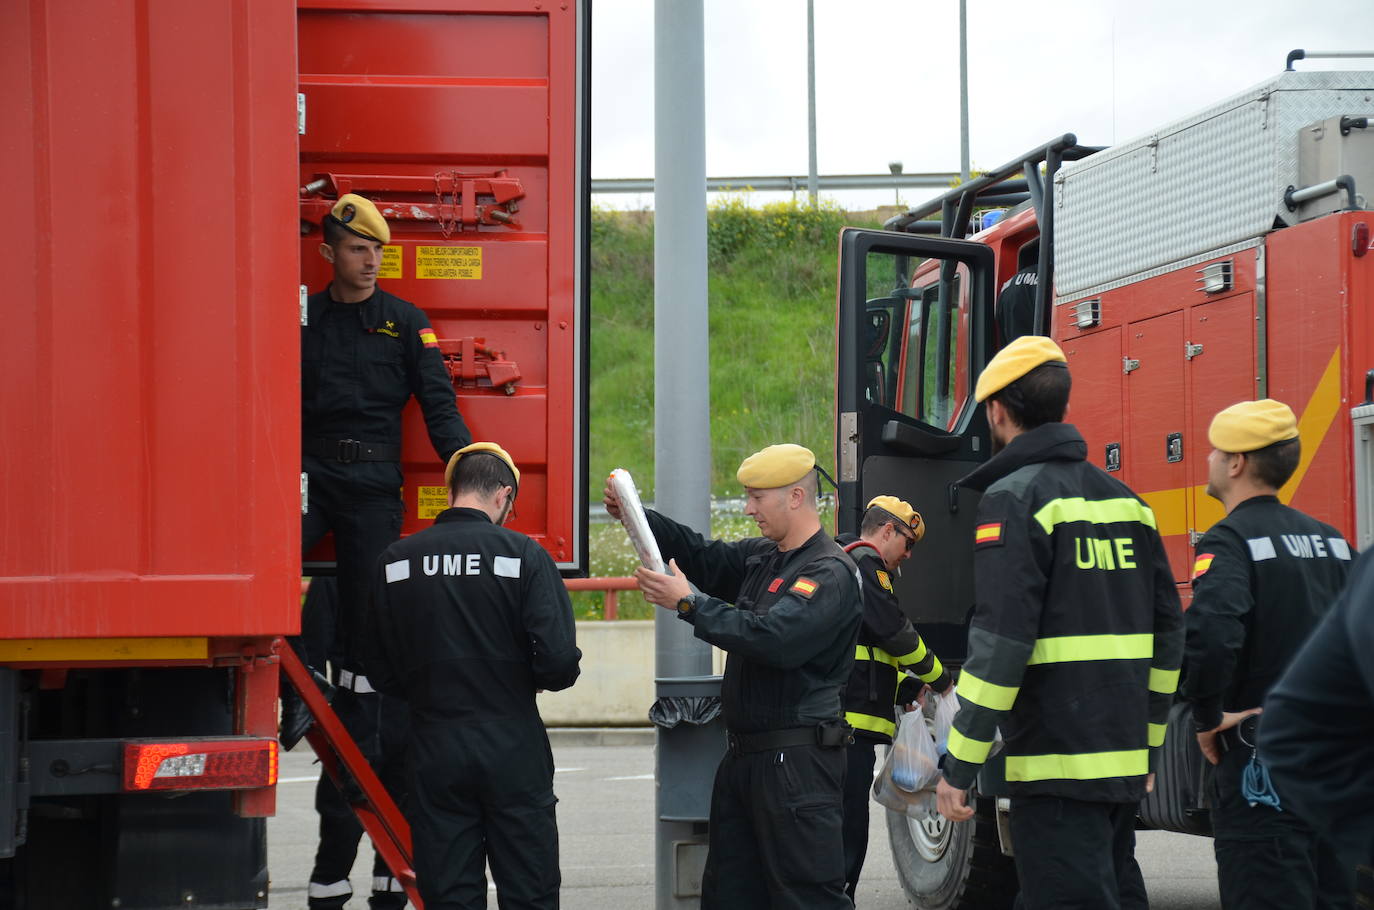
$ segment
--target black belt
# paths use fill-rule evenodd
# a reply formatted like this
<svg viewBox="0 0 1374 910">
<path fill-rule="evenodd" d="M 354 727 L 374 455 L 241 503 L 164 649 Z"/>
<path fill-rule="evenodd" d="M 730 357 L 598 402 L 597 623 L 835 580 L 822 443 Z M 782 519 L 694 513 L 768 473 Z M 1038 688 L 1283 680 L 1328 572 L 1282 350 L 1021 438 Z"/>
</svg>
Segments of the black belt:
<svg viewBox="0 0 1374 910">
<path fill-rule="evenodd" d="M 317 438 L 302 440 L 302 451 L 305 455 L 334 460 L 340 463 L 367 462 L 396 462 L 400 460 L 401 447 L 397 445 L 367 442 L 351 439 L 331 439 Z"/>
<path fill-rule="evenodd" d="M 748 734 L 727 732 L 727 748 L 733 755 L 768 751 L 802 745 L 819 745 L 823 747 L 834 748 L 852 740 L 852 729 L 846 725 L 829 724 L 800 728 L 792 728 Z"/>
</svg>

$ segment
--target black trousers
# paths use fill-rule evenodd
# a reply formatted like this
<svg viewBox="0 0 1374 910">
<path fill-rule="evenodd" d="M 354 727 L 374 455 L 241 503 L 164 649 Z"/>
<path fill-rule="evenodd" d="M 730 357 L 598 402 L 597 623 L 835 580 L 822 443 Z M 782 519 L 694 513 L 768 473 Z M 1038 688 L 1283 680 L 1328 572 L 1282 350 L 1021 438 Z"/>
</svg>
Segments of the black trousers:
<svg viewBox="0 0 1374 910">
<path fill-rule="evenodd" d="M 1140 870 L 1134 859 L 1134 829 L 1137 804 L 1088 802 L 1049 796 L 1012 798 L 1010 824 L 1020 891 L 1016 906 L 1029 910 L 1048 908 L 1081 908 L 1085 910 L 1111 910 L 1148 906 Z"/>
<path fill-rule="evenodd" d="M 703 877 L 702 910 L 825 910 L 853 907 L 844 890 L 844 860 L 842 790 L 845 778 L 846 750 L 808 745 L 763 752 L 725 755 L 714 778 L 710 815 L 709 850 Z"/>
<path fill-rule="evenodd" d="M 405 811 L 409 784 L 409 710 L 403 700 L 375 693 L 360 694 L 340 688 L 331 705 L 394 801 Z M 345 906 L 352 892 L 348 880 L 364 830 L 349 804 L 327 775 L 322 774 L 316 790 L 315 806 L 320 818 L 318 846 L 310 879 L 308 903 L 311 910 L 331 910 Z M 374 850 L 373 892 L 368 904 L 375 910 L 398 910 L 406 905 L 406 896 L 392 876 L 381 855 Z"/>
<path fill-rule="evenodd" d="M 487 887 L 484 864 L 490 864 L 500 910 L 557 910 L 561 880 L 551 749 L 538 714 L 530 717 L 417 722 L 415 731 L 412 806 L 408 815 L 412 828 L 417 882 L 427 910 L 481 910 L 487 906 Z"/>
<path fill-rule="evenodd" d="M 1222 908 L 1281 908 L 1285 910 L 1345 910 L 1354 906 L 1354 871 L 1341 866 L 1332 850 L 1323 847 L 1318 837 L 1306 824 L 1291 814 L 1262 805 L 1251 806 L 1241 793 L 1241 780 L 1252 750 L 1238 747 L 1225 753 L 1214 774 L 1212 819 Z"/>
<path fill-rule="evenodd" d="M 864 862 L 868 845 L 870 812 L 870 794 L 873 782 L 873 772 L 876 761 L 875 741 L 863 738 L 856 733 L 854 741 L 845 748 L 847 762 L 843 792 L 843 849 L 846 885 L 845 892 L 853 901 Z"/>
<path fill-rule="evenodd" d="M 325 648 L 326 654 L 342 653 L 344 669 L 363 670 L 358 651 L 365 631 L 363 625 L 373 573 L 382 550 L 399 538 L 404 508 L 399 496 L 400 468 L 391 463 L 324 464 L 308 457 L 303 463 L 309 475 L 307 512 L 302 518 L 302 548 L 305 555 L 329 532 L 333 531 L 337 566 L 338 606 L 334 627 L 334 640 Z M 308 659 L 319 659 L 320 642 L 306 641 L 303 649 Z"/>
</svg>

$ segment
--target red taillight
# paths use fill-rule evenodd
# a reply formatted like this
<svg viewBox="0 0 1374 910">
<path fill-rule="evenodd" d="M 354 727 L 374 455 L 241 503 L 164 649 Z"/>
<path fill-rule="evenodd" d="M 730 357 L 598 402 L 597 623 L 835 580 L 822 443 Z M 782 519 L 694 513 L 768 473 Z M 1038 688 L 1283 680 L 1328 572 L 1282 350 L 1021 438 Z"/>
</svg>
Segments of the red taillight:
<svg viewBox="0 0 1374 910">
<path fill-rule="evenodd" d="M 130 791 L 187 789 L 249 789 L 275 786 L 278 773 L 278 743 L 275 739 L 234 738 L 219 740 L 125 741 L 123 748 L 123 786 Z"/>
<path fill-rule="evenodd" d="M 1367 222 L 1356 222 L 1352 228 L 1352 252 L 1355 257 L 1362 257 L 1371 249 L 1370 238 L 1370 230 Z"/>
</svg>

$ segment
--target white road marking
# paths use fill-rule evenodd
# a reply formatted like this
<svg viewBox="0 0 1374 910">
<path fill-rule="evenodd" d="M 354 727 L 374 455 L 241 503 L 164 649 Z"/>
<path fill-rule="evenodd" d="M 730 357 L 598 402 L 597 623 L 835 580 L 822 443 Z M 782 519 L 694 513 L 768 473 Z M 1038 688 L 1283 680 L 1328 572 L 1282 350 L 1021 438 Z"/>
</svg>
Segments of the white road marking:
<svg viewBox="0 0 1374 910">
<path fill-rule="evenodd" d="M 570 767 L 563 768 L 559 767 L 555 767 L 554 771 L 556 774 L 561 773 L 568 773 L 584 771 L 586 768 Z"/>
<path fill-rule="evenodd" d="M 316 776 L 302 777 L 279 778 L 277 782 L 279 784 L 298 783 L 316 783 L 320 777 Z"/>
<path fill-rule="evenodd" d="M 629 776 L 616 776 L 601 779 L 604 781 L 618 781 L 641 780 L 653 780 L 655 775 L 651 773 L 649 774 L 645 774 Z"/>
</svg>

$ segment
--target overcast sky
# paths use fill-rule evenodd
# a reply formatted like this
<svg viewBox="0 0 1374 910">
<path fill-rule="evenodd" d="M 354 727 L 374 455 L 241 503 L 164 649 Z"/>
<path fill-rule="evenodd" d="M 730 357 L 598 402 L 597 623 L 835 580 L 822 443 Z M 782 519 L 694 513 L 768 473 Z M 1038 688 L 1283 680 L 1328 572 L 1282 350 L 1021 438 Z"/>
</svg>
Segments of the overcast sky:
<svg viewBox="0 0 1374 910">
<path fill-rule="evenodd" d="M 994 167 L 1061 133 L 1074 132 L 1082 143 L 1104 145 L 1127 140 L 1272 77 L 1282 70 L 1288 50 L 1374 50 L 1374 0 L 1081 0 L 1037 3 L 1008 0 L 968 0 L 971 159 L 974 169 Z M 958 0 L 815 0 L 819 173 L 886 173 L 890 161 L 902 161 L 906 172 L 959 170 Z M 706 158 L 708 176 L 803 175 L 807 172 L 806 0 L 705 0 Z M 593 176 L 599 178 L 653 176 L 653 0 L 593 0 Z M 828 194 L 849 209 L 893 203 L 892 190 Z M 1299 62 L 1299 69 L 1374 68 L 1374 60 Z M 597 203 L 619 207 L 652 206 L 652 196 L 600 196 Z M 936 194 L 927 190 L 905 190 L 902 202 L 913 204 Z"/>
</svg>

